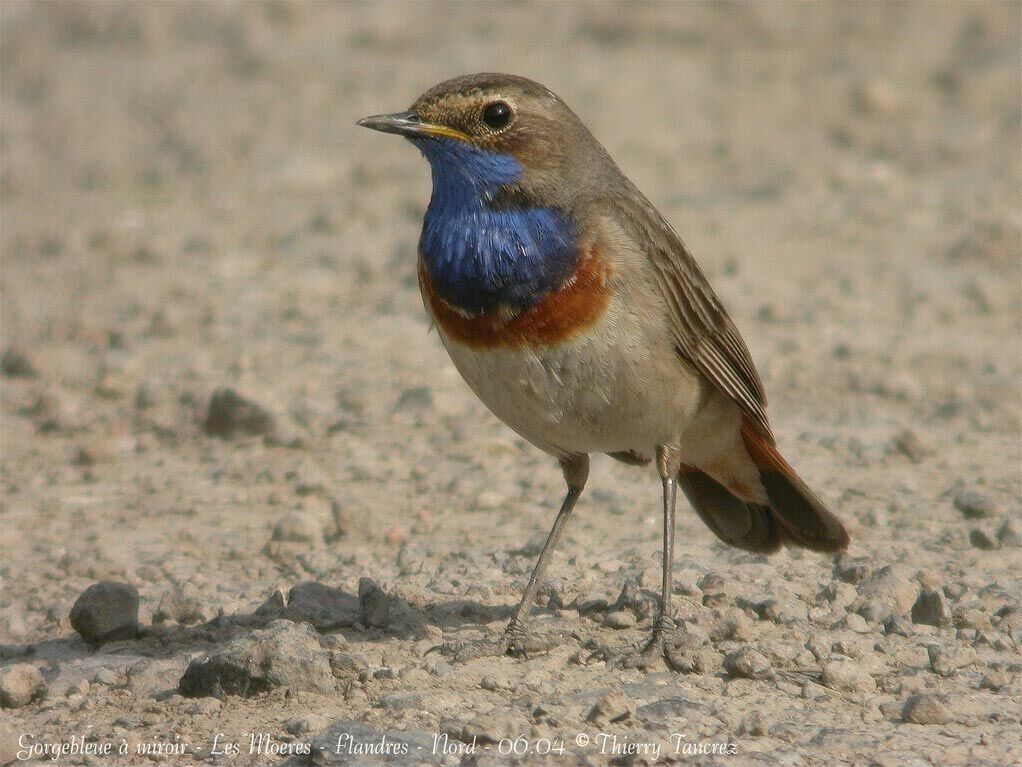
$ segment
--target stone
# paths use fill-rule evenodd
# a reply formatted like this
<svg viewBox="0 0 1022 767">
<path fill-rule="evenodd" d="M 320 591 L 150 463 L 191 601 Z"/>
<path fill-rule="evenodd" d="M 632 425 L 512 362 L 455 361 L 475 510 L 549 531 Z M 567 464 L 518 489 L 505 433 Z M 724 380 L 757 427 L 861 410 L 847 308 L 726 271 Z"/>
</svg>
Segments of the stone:
<svg viewBox="0 0 1022 767">
<path fill-rule="evenodd" d="M 198 597 L 183 587 L 177 587 L 171 590 L 164 592 L 153 618 L 154 623 L 161 623 L 172 622 L 182 625 L 190 625 L 205 622 L 207 618 L 206 611 Z"/>
<path fill-rule="evenodd" d="M 48 690 L 46 681 L 38 668 L 32 664 L 20 663 L 0 669 L 0 705 L 4 708 L 20 708 L 44 698 Z"/>
<path fill-rule="evenodd" d="M 391 623 L 391 599 L 373 579 L 368 577 L 362 577 L 359 582 L 359 599 L 364 626 L 378 628 L 388 628 Z"/>
<path fill-rule="evenodd" d="M 772 677 L 774 673 L 770 662 L 767 657 L 750 646 L 746 646 L 726 655 L 723 660 L 723 668 L 732 676 L 753 679 L 767 679 Z"/>
<path fill-rule="evenodd" d="M 906 456 L 912 463 L 920 463 L 935 452 L 931 447 L 924 445 L 914 431 L 907 429 L 897 434 L 893 441 L 894 448 L 899 452 Z"/>
<path fill-rule="evenodd" d="M 919 592 L 919 585 L 904 573 L 903 568 L 894 565 L 890 565 L 883 568 L 861 582 L 858 587 L 859 595 L 867 599 L 875 599 L 888 608 L 892 614 L 906 614 L 915 603 Z M 867 619 L 871 620 L 869 616 L 860 611 Z"/>
<path fill-rule="evenodd" d="M 979 683 L 980 689 L 991 690 L 989 691 L 997 692 L 1011 684 L 1013 680 L 1013 675 L 1004 671 L 996 670 L 989 672 L 983 676 Z"/>
<path fill-rule="evenodd" d="M 25 354 L 14 347 L 10 347 L 5 350 L 0 358 L 0 373 L 7 377 L 14 378 L 36 378 L 38 374 L 30 358 Z"/>
<path fill-rule="evenodd" d="M 281 612 L 281 617 L 298 622 L 307 622 L 320 631 L 326 631 L 344 627 L 353 627 L 359 624 L 362 616 L 360 599 L 354 595 L 316 582 L 303 582 L 290 589 L 286 605 Z"/>
<path fill-rule="evenodd" d="M 771 599 L 764 603 L 762 609 L 762 617 L 775 623 L 782 624 L 792 624 L 808 620 L 808 606 L 800 600 L 792 597 L 784 597 L 780 599 Z"/>
<path fill-rule="evenodd" d="M 843 582 L 851 584 L 858 584 L 870 577 L 872 574 L 872 567 L 870 563 L 863 559 L 847 560 L 843 559 L 834 567 L 834 577 Z"/>
<path fill-rule="evenodd" d="M 952 624 L 953 614 L 948 600 L 941 589 L 927 589 L 921 591 L 911 611 L 912 621 L 917 624 L 923 624 L 935 626 L 946 626 Z"/>
<path fill-rule="evenodd" d="M 70 621 L 73 628 L 90 644 L 97 644 L 117 639 L 134 638 L 138 633 L 138 614 L 140 601 L 137 589 L 129 584 L 111 581 L 101 581 L 86 588 L 75 602 L 70 612 Z"/>
<path fill-rule="evenodd" d="M 989 518 L 995 516 L 998 508 L 992 498 L 976 490 L 964 489 L 955 494 L 954 506 L 965 517 L 971 519 Z"/>
<path fill-rule="evenodd" d="M 604 624 L 609 628 L 620 630 L 629 629 L 635 626 L 637 622 L 635 615 L 631 612 L 622 610 L 613 612 L 606 615 L 604 619 Z"/>
<path fill-rule="evenodd" d="M 323 542 L 323 530 L 318 521 L 308 514 L 297 512 L 291 512 L 279 519 L 275 525 L 271 537 L 272 541 L 280 542 L 318 544 Z"/>
<path fill-rule="evenodd" d="M 425 386 L 420 386 L 407 389 L 402 392 L 393 408 L 393 412 L 409 413 L 415 415 L 419 415 L 433 408 L 434 402 L 431 390 Z"/>
<path fill-rule="evenodd" d="M 329 653 L 321 647 L 316 632 L 309 626 L 281 620 L 272 622 L 267 628 L 230 642 L 226 647 L 211 654 L 192 661 L 179 681 L 178 690 L 185 697 L 212 697 L 223 698 L 229 695 L 251 697 L 276 688 L 286 688 L 297 691 L 329 692 L 335 689 Z"/>
<path fill-rule="evenodd" d="M 1022 547 L 1022 524 L 1017 518 L 1008 518 L 997 531 L 997 539 L 1003 546 L 1014 547 Z"/>
<path fill-rule="evenodd" d="M 872 675 L 858 662 L 851 660 L 834 660 L 823 664 L 821 681 L 823 685 L 831 689 L 849 692 L 872 692 L 876 690 L 876 682 Z"/>
<path fill-rule="evenodd" d="M 1000 542 L 992 536 L 985 530 L 979 528 L 975 528 L 969 531 L 969 541 L 973 547 L 983 550 L 993 550 L 999 548 Z"/>
<path fill-rule="evenodd" d="M 927 647 L 928 656 L 932 670 L 943 677 L 953 676 L 959 669 L 964 668 L 976 662 L 977 656 L 976 651 L 970 647 L 948 647 L 934 644 Z"/>
<path fill-rule="evenodd" d="M 832 604 L 834 608 L 842 609 L 846 608 L 854 602 L 857 596 L 857 591 L 853 585 L 840 581 L 833 581 L 824 588 L 820 593 L 817 598 Z"/>
<path fill-rule="evenodd" d="M 247 399 L 228 387 L 215 390 L 210 400 L 204 425 L 207 434 L 225 439 L 230 439 L 240 436 L 262 436 L 274 432 L 275 420 L 270 412 L 256 403 Z"/>
<path fill-rule="evenodd" d="M 869 625 L 864 617 L 856 613 L 847 613 L 842 620 L 843 626 L 848 629 L 857 633 L 866 633 L 870 631 Z"/>
<path fill-rule="evenodd" d="M 907 722 L 924 725 L 946 724 L 953 719 L 951 713 L 943 702 L 934 695 L 925 694 L 910 697 L 906 702 L 902 712 L 903 719 Z"/>
</svg>

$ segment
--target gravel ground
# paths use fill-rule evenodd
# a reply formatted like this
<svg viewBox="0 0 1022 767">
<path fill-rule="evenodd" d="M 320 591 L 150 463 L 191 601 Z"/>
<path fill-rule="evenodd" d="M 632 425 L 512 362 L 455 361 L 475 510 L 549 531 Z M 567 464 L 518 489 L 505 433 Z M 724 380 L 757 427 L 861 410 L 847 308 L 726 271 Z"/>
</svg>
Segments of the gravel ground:
<svg viewBox="0 0 1022 767">
<path fill-rule="evenodd" d="M 496 764 L 1008 765 L 1022 762 L 1022 571 L 1020 509 L 1020 4 L 542 4 L 2 3 L 2 535 L 0 764 L 28 756 L 70 764 Z M 450 663 L 435 647 L 500 631 L 520 593 L 563 491 L 558 466 L 497 422 L 470 394 L 428 328 L 414 281 L 414 249 L 429 188 L 427 167 L 412 148 L 353 127 L 358 116 L 401 108 L 439 79 L 483 69 L 523 73 L 557 90 L 689 242 L 745 335 L 770 393 L 772 418 L 783 452 L 847 523 L 855 543 L 837 559 L 790 550 L 768 558 L 725 549 L 682 503 L 678 528 L 676 602 L 684 619 L 677 670 L 620 670 L 589 659 L 592 646 L 637 643 L 647 631 L 659 572 L 659 485 L 654 472 L 599 459 L 540 598 L 534 626 L 564 639 L 549 656 Z"/>
</svg>

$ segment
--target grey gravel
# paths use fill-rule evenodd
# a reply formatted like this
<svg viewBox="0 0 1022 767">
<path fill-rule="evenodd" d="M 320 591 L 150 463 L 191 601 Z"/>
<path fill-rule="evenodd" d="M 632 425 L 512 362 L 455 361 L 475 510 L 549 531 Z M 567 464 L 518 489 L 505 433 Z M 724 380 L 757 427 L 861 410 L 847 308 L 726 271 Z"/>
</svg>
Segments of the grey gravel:
<svg viewBox="0 0 1022 767">
<path fill-rule="evenodd" d="M 88 643 L 96 644 L 117 639 L 124 639 L 136 636 L 138 632 L 139 595 L 137 589 L 129 584 L 110 581 L 104 581 L 89 586 L 76 600 L 70 612 L 70 621 L 72 626 Z"/>
</svg>

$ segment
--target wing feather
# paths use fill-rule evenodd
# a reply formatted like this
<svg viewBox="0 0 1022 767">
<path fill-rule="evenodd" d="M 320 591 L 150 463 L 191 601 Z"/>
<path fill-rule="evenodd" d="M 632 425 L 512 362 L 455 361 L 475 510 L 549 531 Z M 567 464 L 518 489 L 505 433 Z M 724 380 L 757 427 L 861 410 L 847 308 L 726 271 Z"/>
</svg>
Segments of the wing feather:
<svg viewBox="0 0 1022 767">
<path fill-rule="evenodd" d="M 774 444 L 765 410 L 767 402 L 763 386 L 745 342 L 682 240 L 656 209 L 640 193 L 605 201 L 613 210 L 615 221 L 634 242 L 637 248 L 648 256 L 659 288 L 668 308 L 678 352 L 722 392 L 736 402 L 760 434 Z"/>
</svg>

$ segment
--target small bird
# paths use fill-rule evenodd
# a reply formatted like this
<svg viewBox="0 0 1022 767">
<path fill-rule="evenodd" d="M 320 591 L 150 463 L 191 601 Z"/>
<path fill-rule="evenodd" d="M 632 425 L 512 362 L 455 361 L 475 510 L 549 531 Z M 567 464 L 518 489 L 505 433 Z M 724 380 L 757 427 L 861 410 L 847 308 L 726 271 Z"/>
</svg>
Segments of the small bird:
<svg viewBox="0 0 1022 767">
<path fill-rule="evenodd" d="M 663 655 L 674 625 L 671 606 L 676 487 L 680 487 L 703 522 L 725 543 L 751 552 L 771 552 L 786 544 L 824 552 L 839 552 L 850 543 L 845 529 L 779 453 L 767 419 L 764 389 L 745 343 L 686 246 L 652 203 L 630 182 L 578 117 L 548 87 L 516 75 L 481 73 L 447 80 L 424 92 L 407 111 L 363 118 L 357 125 L 406 137 L 426 157 L 432 172 L 432 191 L 418 245 L 418 280 L 425 307 L 460 375 L 493 413 L 518 434 L 559 461 L 568 490 L 524 594 L 501 639 L 457 647 L 450 652 L 461 659 L 490 654 L 528 655 L 550 646 L 530 636 L 524 625 L 551 555 L 588 478 L 591 454 L 604 453 L 629 464 L 655 463 L 663 488 L 663 571 L 661 599 L 650 640 L 634 653 L 642 657 Z"/>
</svg>

